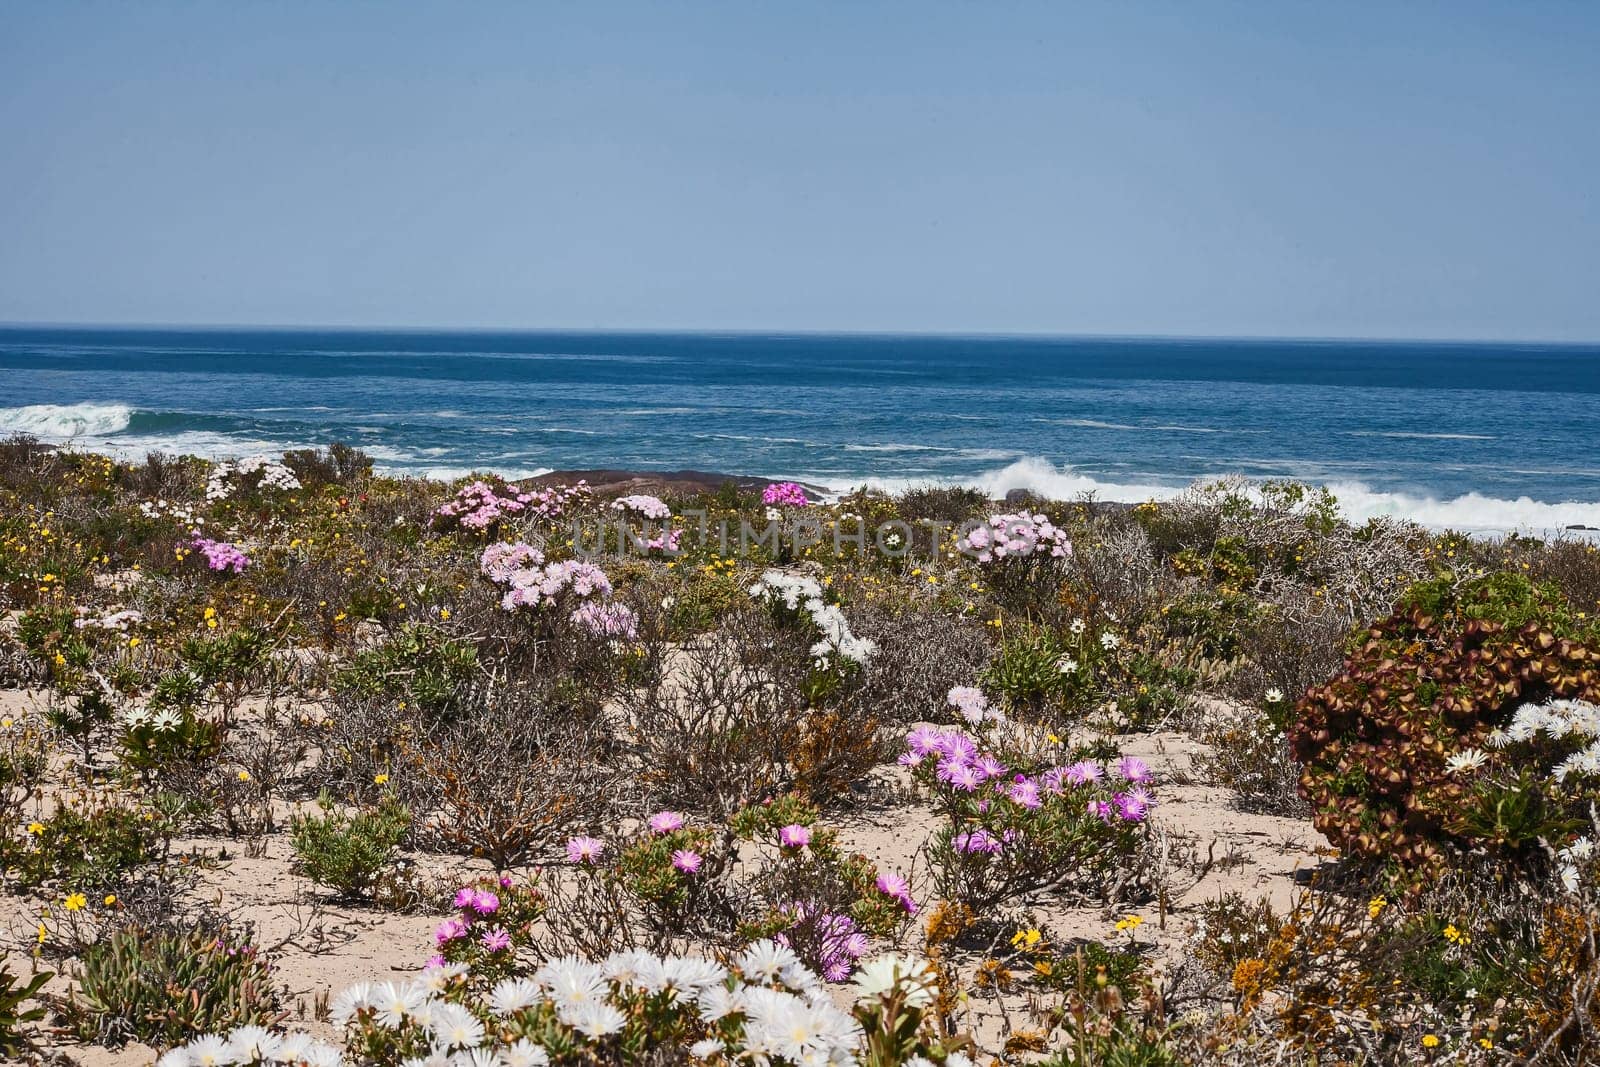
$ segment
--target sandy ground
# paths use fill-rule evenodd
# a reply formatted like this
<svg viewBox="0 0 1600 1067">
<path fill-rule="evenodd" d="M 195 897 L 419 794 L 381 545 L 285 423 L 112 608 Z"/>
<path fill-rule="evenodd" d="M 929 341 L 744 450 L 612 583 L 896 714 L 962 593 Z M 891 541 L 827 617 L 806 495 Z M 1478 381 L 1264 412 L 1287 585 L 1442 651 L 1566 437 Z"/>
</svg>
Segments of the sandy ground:
<svg viewBox="0 0 1600 1067">
<path fill-rule="evenodd" d="M 286 833 L 269 838 L 263 856 L 243 855 L 240 843 L 221 839 L 195 839 L 179 842 L 231 857 L 204 877 L 205 889 L 225 911 L 256 924 L 261 944 L 274 946 L 278 977 L 291 1016 L 306 1019 L 313 1030 L 326 1030 L 314 1022 L 318 1001 L 353 982 L 415 972 L 429 952 L 430 935 L 438 914 L 403 914 L 337 904 L 291 869 L 292 851 Z M 1227 891 L 1270 898 L 1276 910 L 1286 909 L 1299 877 L 1316 866 L 1324 841 L 1305 821 L 1238 812 L 1230 806 L 1228 791 L 1194 782 L 1191 763 L 1206 748 L 1180 732 L 1133 735 L 1123 739 L 1124 751 L 1145 758 L 1156 772 L 1160 802 L 1153 822 L 1174 844 L 1166 916 L 1156 902 L 1133 911 L 1147 919 L 1137 934 L 1167 966 L 1179 959 L 1196 905 Z M 873 807 L 842 822 L 845 844 L 886 867 L 903 871 L 924 869 L 919 853 L 936 823 L 925 806 L 898 804 Z M 12 970 L 29 971 L 40 898 L 9 896 L 0 901 L 0 932 Z M 141 1066 L 155 1061 L 156 1051 L 137 1045 L 113 1051 L 75 1044 L 58 1035 L 51 1050 L 62 1064 Z M 1038 915 L 1061 935 L 1109 939 L 1119 915 L 1096 908 L 1052 908 Z M 458 856 L 411 855 L 421 868 L 455 879 L 468 867 Z M 0 713 L 14 715 L 39 706 L 41 695 L 0 690 Z M 68 993 L 71 961 L 44 964 L 62 972 L 47 988 L 56 994 Z M 886 792 L 899 792 L 898 770 L 884 770 Z M 993 1030 L 996 1020 L 974 1020 L 982 1030 Z"/>
</svg>

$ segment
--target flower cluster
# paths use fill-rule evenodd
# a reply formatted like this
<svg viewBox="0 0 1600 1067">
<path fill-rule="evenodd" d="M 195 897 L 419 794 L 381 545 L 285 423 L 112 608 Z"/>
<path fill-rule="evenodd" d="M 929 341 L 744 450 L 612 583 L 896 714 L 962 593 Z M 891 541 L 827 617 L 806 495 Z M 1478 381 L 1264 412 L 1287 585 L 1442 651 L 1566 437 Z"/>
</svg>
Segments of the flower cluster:
<svg viewBox="0 0 1600 1067">
<path fill-rule="evenodd" d="M 945 866 L 941 887 L 946 896 L 973 904 L 992 905 L 1037 888 L 1076 879 L 1088 882 L 1115 874 L 1118 863 L 1135 849 L 1137 834 L 1155 803 L 1150 787 L 1153 776 L 1144 761 L 1129 755 L 1106 764 L 1090 758 L 1033 771 L 1015 768 L 964 731 L 923 726 L 907 734 L 907 750 L 899 758 L 936 796 L 949 821 L 933 854 Z"/>
<path fill-rule="evenodd" d="M 474 531 L 486 530 L 507 516 L 523 513 L 535 500 L 535 495 L 512 487 L 500 489 L 481 480 L 476 480 L 459 489 L 454 498 L 437 508 L 434 513 L 436 518 L 457 521 L 463 528 Z"/>
<path fill-rule="evenodd" d="M 865 663 L 878 646 L 870 639 L 855 637 L 841 609 L 824 601 L 821 585 L 813 579 L 770 569 L 749 590 L 752 597 L 792 613 L 803 612 L 821 632 L 822 638 L 812 646 L 811 653 L 824 669 L 834 655 L 858 665 Z"/>
<path fill-rule="evenodd" d="M 618 603 L 590 600 L 584 602 L 572 612 L 571 620 L 593 637 L 614 640 L 634 640 L 638 634 L 638 615 L 631 608 Z"/>
<path fill-rule="evenodd" d="M 975 729 L 981 727 L 985 722 L 994 723 L 1004 721 L 1005 715 L 1001 710 L 990 705 L 987 697 L 980 688 L 969 686 L 955 686 L 948 692 L 948 702 L 969 726 Z"/>
<path fill-rule="evenodd" d="M 958 549 L 974 556 L 983 563 L 1010 558 L 1023 558 L 1034 556 L 1065 558 L 1072 554 L 1072 546 L 1066 531 L 1056 526 L 1044 515 L 1025 513 L 994 514 L 986 523 L 973 529 L 958 541 Z"/>
<path fill-rule="evenodd" d="M 230 571 L 236 574 L 241 573 L 250 566 L 252 561 L 242 550 L 232 543 L 197 537 L 191 543 L 193 548 L 198 551 L 205 557 L 209 569 L 213 571 Z"/>
<path fill-rule="evenodd" d="M 188 504 L 177 502 L 170 502 L 164 498 L 153 501 L 142 501 L 137 508 L 144 517 L 152 519 L 171 518 L 186 526 L 192 527 L 203 526 L 206 520 L 204 516 L 196 514 L 194 507 Z"/>
<path fill-rule="evenodd" d="M 923 1031 L 922 1012 L 934 1002 L 937 977 L 924 961 L 892 956 L 869 961 L 858 980 L 854 1014 L 835 1006 L 816 977 L 789 948 L 771 939 L 754 943 L 726 964 L 695 957 L 662 957 L 639 950 L 621 951 L 595 963 L 571 956 L 547 961 L 531 974 L 506 977 L 481 994 L 472 990 L 465 967 L 431 966 L 413 981 L 358 984 L 339 994 L 330 1005 L 331 1020 L 343 1033 L 344 1049 L 297 1032 L 279 1036 L 259 1027 L 241 1028 L 226 1037 L 207 1035 L 163 1055 L 158 1067 L 300 1063 L 321 1067 L 343 1064 L 345 1051 L 377 1067 L 408 1065 L 542 1067 L 552 1062 L 626 1062 L 638 1048 L 675 1060 L 760 1063 L 778 1067 L 843 1067 L 866 1061 L 875 1038 L 903 1045 L 904 1062 L 951 1067 L 971 1067 L 971 1060 Z"/>
<path fill-rule="evenodd" d="M 814 947 L 823 978 L 830 983 L 843 983 L 853 974 L 858 960 L 865 955 L 870 945 L 869 937 L 848 914 L 824 910 L 802 901 L 785 910 L 791 925 L 787 930 L 776 935 L 775 941 L 789 947 L 792 939 L 801 938 Z"/>
<path fill-rule="evenodd" d="M 1568 754 L 1550 770 L 1550 777 L 1563 783 L 1571 776 L 1600 776 L 1600 705 L 1583 700 L 1553 699 L 1542 705 L 1524 704 L 1518 708 L 1505 728 L 1491 733 L 1486 742 L 1494 747 L 1503 748 L 1512 744 L 1538 741 L 1576 743 L 1582 747 Z"/>
<path fill-rule="evenodd" d="M 217 501 L 229 498 L 239 483 L 250 476 L 259 475 L 256 488 L 289 491 L 301 488 L 301 483 L 293 470 L 281 463 L 266 456 L 254 456 L 235 461 L 221 462 L 212 467 L 208 478 L 205 495 L 208 501 Z"/>
<path fill-rule="evenodd" d="M 580 601 L 594 597 L 608 598 L 613 589 L 606 575 L 597 565 L 584 561 L 566 561 L 544 564 L 542 552 L 531 546 L 519 543 L 510 545 L 495 544 L 487 547 L 480 559 L 480 572 L 494 583 L 510 587 L 502 598 L 502 607 L 509 611 L 525 607 L 538 607 L 549 604 L 569 592 Z"/>
<path fill-rule="evenodd" d="M 765 487 L 762 494 L 762 504 L 769 506 L 787 506 L 802 508 L 809 506 L 810 502 L 805 491 L 797 482 L 775 482 Z"/>
<path fill-rule="evenodd" d="M 613 509 L 626 514 L 631 514 L 647 520 L 661 521 L 671 517 L 671 508 L 656 496 L 638 494 L 620 497 L 611 504 Z"/>
</svg>

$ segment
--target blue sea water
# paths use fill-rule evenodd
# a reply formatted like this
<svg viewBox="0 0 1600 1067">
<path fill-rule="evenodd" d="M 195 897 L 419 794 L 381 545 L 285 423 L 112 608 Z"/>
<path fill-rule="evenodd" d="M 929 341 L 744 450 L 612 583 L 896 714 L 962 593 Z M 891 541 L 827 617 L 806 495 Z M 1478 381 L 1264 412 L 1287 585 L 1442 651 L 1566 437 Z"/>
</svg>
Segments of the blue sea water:
<svg viewBox="0 0 1600 1067">
<path fill-rule="evenodd" d="M 1482 530 L 1600 525 L 1600 345 L 674 333 L 133 329 L 0 327 L 0 432 L 18 431 L 136 457 L 153 448 L 225 457 L 342 440 L 362 447 L 387 469 L 445 478 L 483 469 L 519 475 L 574 468 L 692 469 L 799 479 L 834 489 L 942 482 L 1129 501 L 1169 495 L 1197 479 L 1230 474 L 1328 484 L 1352 517 L 1398 514 L 1437 526 Z"/>
</svg>

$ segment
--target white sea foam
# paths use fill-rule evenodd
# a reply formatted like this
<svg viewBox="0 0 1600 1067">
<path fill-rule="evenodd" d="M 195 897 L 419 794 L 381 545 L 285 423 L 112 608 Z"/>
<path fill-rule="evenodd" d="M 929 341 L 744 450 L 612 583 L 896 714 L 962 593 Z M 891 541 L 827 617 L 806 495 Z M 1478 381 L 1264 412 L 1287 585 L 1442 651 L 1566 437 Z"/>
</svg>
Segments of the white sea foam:
<svg viewBox="0 0 1600 1067">
<path fill-rule="evenodd" d="M 1573 526 L 1600 527 L 1600 502 L 1543 502 L 1523 496 L 1513 501 L 1473 492 L 1445 499 L 1419 494 L 1375 490 L 1357 481 L 1334 481 L 1326 485 L 1337 497 L 1342 514 L 1356 524 L 1380 516 L 1407 520 L 1432 528 L 1484 534 L 1523 532 L 1544 536 L 1559 534 Z M 962 478 L 881 478 L 847 479 L 820 477 L 812 480 L 836 494 L 861 486 L 893 492 L 919 485 L 938 484 L 962 485 L 978 488 L 998 499 L 1011 489 L 1024 489 L 1052 499 L 1070 499 L 1092 494 L 1097 500 L 1128 503 L 1167 500 L 1183 492 L 1183 486 L 1150 482 L 1108 482 L 1037 457 L 1026 457 L 1001 468 Z"/>
<path fill-rule="evenodd" d="M 0 432 L 29 434 L 46 441 L 60 442 L 87 436 L 98 436 L 119 433 L 129 426 L 134 411 L 128 404 L 80 403 L 68 405 L 42 404 L 0 409 Z"/>
<path fill-rule="evenodd" d="M 1440 433 L 1401 431 L 1347 431 L 1346 436 L 1369 437 L 1378 437 L 1400 439 L 1448 440 L 1492 441 L 1498 439 L 1497 436 L 1465 433 Z"/>
</svg>

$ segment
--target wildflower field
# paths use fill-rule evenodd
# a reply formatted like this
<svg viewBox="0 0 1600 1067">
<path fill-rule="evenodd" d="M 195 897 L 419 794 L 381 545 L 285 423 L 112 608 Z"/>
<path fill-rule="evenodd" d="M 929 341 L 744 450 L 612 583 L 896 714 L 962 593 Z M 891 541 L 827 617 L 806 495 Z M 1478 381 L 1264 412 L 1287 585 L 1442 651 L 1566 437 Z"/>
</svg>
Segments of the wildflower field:
<svg viewBox="0 0 1600 1067">
<path fill-rule="evenodd" d="M 453 484 L 376 476 L 365 456 L 342 445 L 221 464 L 159 454 L 132 465 L 14 437 L 0 444 L 0 1057 L 60 1064 L 761 1065 L 1592 1063 L 1599 1059 L 1595 832 L 1600 782 L 1600 552 L 1583 540 L 1471 539 L 1389 521 L 1350 526 L 1327 495 L 1293 484 L 1197 486 L 1173 501 L 1128 507 L 930 488 L 822 502 L 793 482 L 698 491 L 477 477 Z"/>
</svg>

